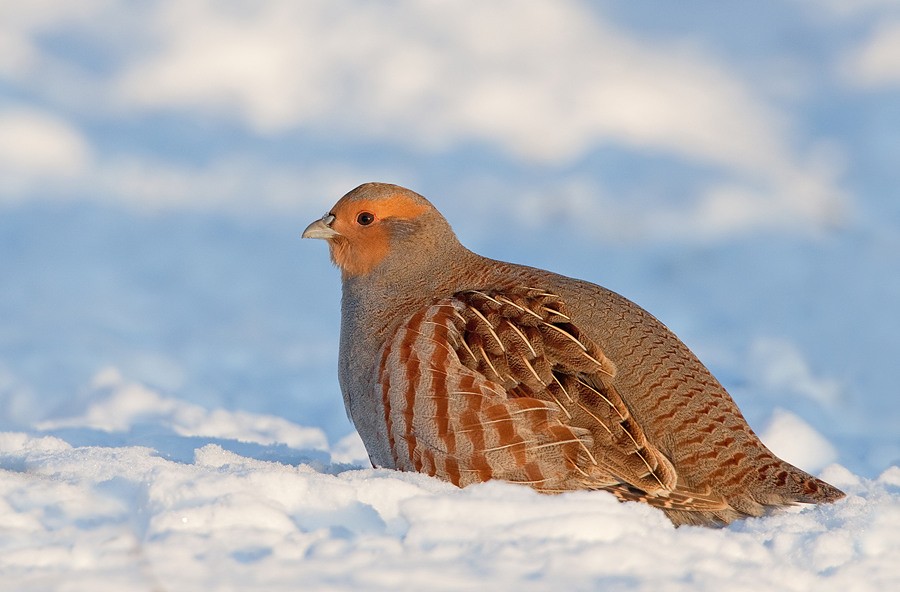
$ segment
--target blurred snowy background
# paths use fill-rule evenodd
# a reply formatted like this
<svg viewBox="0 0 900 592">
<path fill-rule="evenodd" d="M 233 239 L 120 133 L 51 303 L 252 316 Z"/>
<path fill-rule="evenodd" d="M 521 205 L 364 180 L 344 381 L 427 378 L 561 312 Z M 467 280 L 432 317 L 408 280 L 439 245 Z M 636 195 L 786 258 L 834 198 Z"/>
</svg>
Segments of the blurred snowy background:
<svg viewBox="0 0 900 592">
<path fill-rule="evenodd" d="M 350 188 L 371 179 L 402 184 L 430 198 L 449 219 L 465 245 L 485 255 L 546 268 L 604 285 L 645 306 L 684 339 L 730 390 L 752 425 L 775 451 L 813 473 L 836 461 L 856 479 L 873 479 L 900 460 L 900 396 L 896 378 L 900 341 L 900 5 L 894 0 L 699 3 L 567 1 L 417 2 L 194 0 L 33 0 L 0 3 L 0 433 L 0 465 L 11 480 L 0 509 L 19 520 L 57 502 L 16 505 L 36 492 L 27 475 L 49 473 L 95 497 L 112 476 L 55 465 L 81 449 L 95 468 L 120 450 L 123 466 L 142 463 L 138 445 L 199 471 L 185 476 L 216 490 L 203 471 L 223 464 L 208 447 L 251 461 L 313 462 L 329 479 L 333 461 L 363 460 L 344 413 L 336 378 L 340 282 L 323 245 L 299 240 L 299 232 Z M 37 531 L 56 532 L 59 526 L 43 514 L 0 547 L 27 550 Z M 129 486 L 106 488 L 128 508 L 154 513 Z M 361 528 L 353 511 L 341 515 L 336 541 Z M 4 564 L 40 589 L 29 559 Z M 229 556 L 248 566 L 269 557 L 255 547 Z M 74 509 L 60 520 L 82 537 Z M 289 511 L 302 532 L 316 530 Z M 130 484 L 149 478 L 117 476 Z"/>
</svg>

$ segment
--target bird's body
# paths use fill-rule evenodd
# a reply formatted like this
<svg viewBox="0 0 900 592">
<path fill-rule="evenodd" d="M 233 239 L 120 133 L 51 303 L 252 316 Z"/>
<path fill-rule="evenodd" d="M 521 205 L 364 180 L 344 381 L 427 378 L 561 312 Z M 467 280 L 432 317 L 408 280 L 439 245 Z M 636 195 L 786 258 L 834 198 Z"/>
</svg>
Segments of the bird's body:
<svg viewBox="0 0 900 592">
<path fill-rule="evenodd" d="M 774 456 L 757 438 L 724 388 L 672 331 L 640 307 L 606 288 L 543 270 L 488 259 L 463 248 L 438 210 L 422 197 L 398 186 L 372 183 L 361 186 L 344 196 L 326 217 L 310 225 L 303 236 L 328 239 L 333 260 L 342 269 L 343 289 L 339 376 L 345 404 L 375 466 L 428 473 L 462 486 L 494 478 L 517 482 L 548 492 L 584 489 L 605 489 L 623 500 L 643 501 L 664 510 L 675 524 L 725 524 L 739 517 L 761 515 L 767 506 L 835 501 L 843 493 Z"/>
</svg>

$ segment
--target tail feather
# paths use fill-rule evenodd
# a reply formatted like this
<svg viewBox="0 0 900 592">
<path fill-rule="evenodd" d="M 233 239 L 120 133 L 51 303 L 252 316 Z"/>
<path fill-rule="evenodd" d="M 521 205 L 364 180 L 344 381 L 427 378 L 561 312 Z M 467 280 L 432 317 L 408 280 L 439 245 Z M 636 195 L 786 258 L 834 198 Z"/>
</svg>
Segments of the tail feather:
<svg viewBox="0 0 900 592">
<path fill-rule="evenodd" d="M 741 518 L 762 516 L 775 508 L 804 503 L 816 504 L 836 501 L 846 496 L 841 490 L 785 462 L 777 476 L 780 484 L 777 488 L 767 482 L 756 491 L 747 490 L 726 497 L 707 488 L 701 491 L 681 484 L 673 491 L 661 495 L 648 493 L 629 484 L 619 484 L 604 487 L 622 501 L 638 501 L 661 509 L 676 526 L 686 525 L 723 526 Z"/>
<path fill-rule="evenodd" d="M 750 492 L 754 499 L 763 505 L 789 505 L 797 503 L 831 503 L 846 496 L 841 490 L 782 460 L 780 469 L 766 483 L 766 487 L 758 491 Z"/>
</svg>

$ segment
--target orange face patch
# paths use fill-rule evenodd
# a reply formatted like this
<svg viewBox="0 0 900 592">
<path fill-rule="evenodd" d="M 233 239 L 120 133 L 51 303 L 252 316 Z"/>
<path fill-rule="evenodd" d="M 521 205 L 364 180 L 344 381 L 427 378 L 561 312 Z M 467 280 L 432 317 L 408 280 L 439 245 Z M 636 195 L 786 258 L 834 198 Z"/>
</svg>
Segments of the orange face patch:
<svg viewBox="0 0 900 592">
<path fill-rule="evenodd" d="M 329 240 L 332 260 L 342 271 L 343 277 L 349 277 L 367 274 L 379 264 L 386 256 L 390 247 L 388 229 L 383 222 L 389 219 L 412 220 L 423 214 L 429 208 L 403 195 L 395 195 L 384 199 L 340 200 L 330 212 L 336 217 L 331 227 L 341 235 Z"/>
</svg>

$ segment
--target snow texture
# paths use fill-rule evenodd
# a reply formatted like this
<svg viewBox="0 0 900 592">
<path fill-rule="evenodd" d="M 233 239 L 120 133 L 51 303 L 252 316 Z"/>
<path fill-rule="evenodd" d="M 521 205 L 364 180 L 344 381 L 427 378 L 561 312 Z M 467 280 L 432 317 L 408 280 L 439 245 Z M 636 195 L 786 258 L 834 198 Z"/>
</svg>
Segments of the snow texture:
<svg viewBox="0 0 900 592">
<path fill-rule="evenodd" d="M 333 459 L 322 431 L 259 415 L 205 410 L 124 381 L 109 369 L 96 379 L 97 396 L 85 414 L 42 425 L 43 435 L 12 432 L 0 433 L 0 514 L 3 524 L 0 558 L 4 589 L 21 591 L 66 590 L 264 590 L 297 589 L 362 590 L 558 589 L 651 590 L 886 590 L 896 581 L 900 557 L 900 468 L 894 466 L 873 480 L 859 478 L 838 465 L 827 466 L 822 475 L 849 493 L 847 499 L 829 507 L 800 507 L 719 530 L 690 527 L 674 529 L 659 511 L 640 504 L 622 504 L 604 492 L 580 492 L 546 497 L 523 487 L 496 482 L 459 489 L 427 476 L 364 468 L 364 450 L 357 438 L 338 445 Z M 822 437 L 785 412 L 768 429 L 773 441 L 792 433 L 802 451 L 813 447 Z"/>
</svg>

